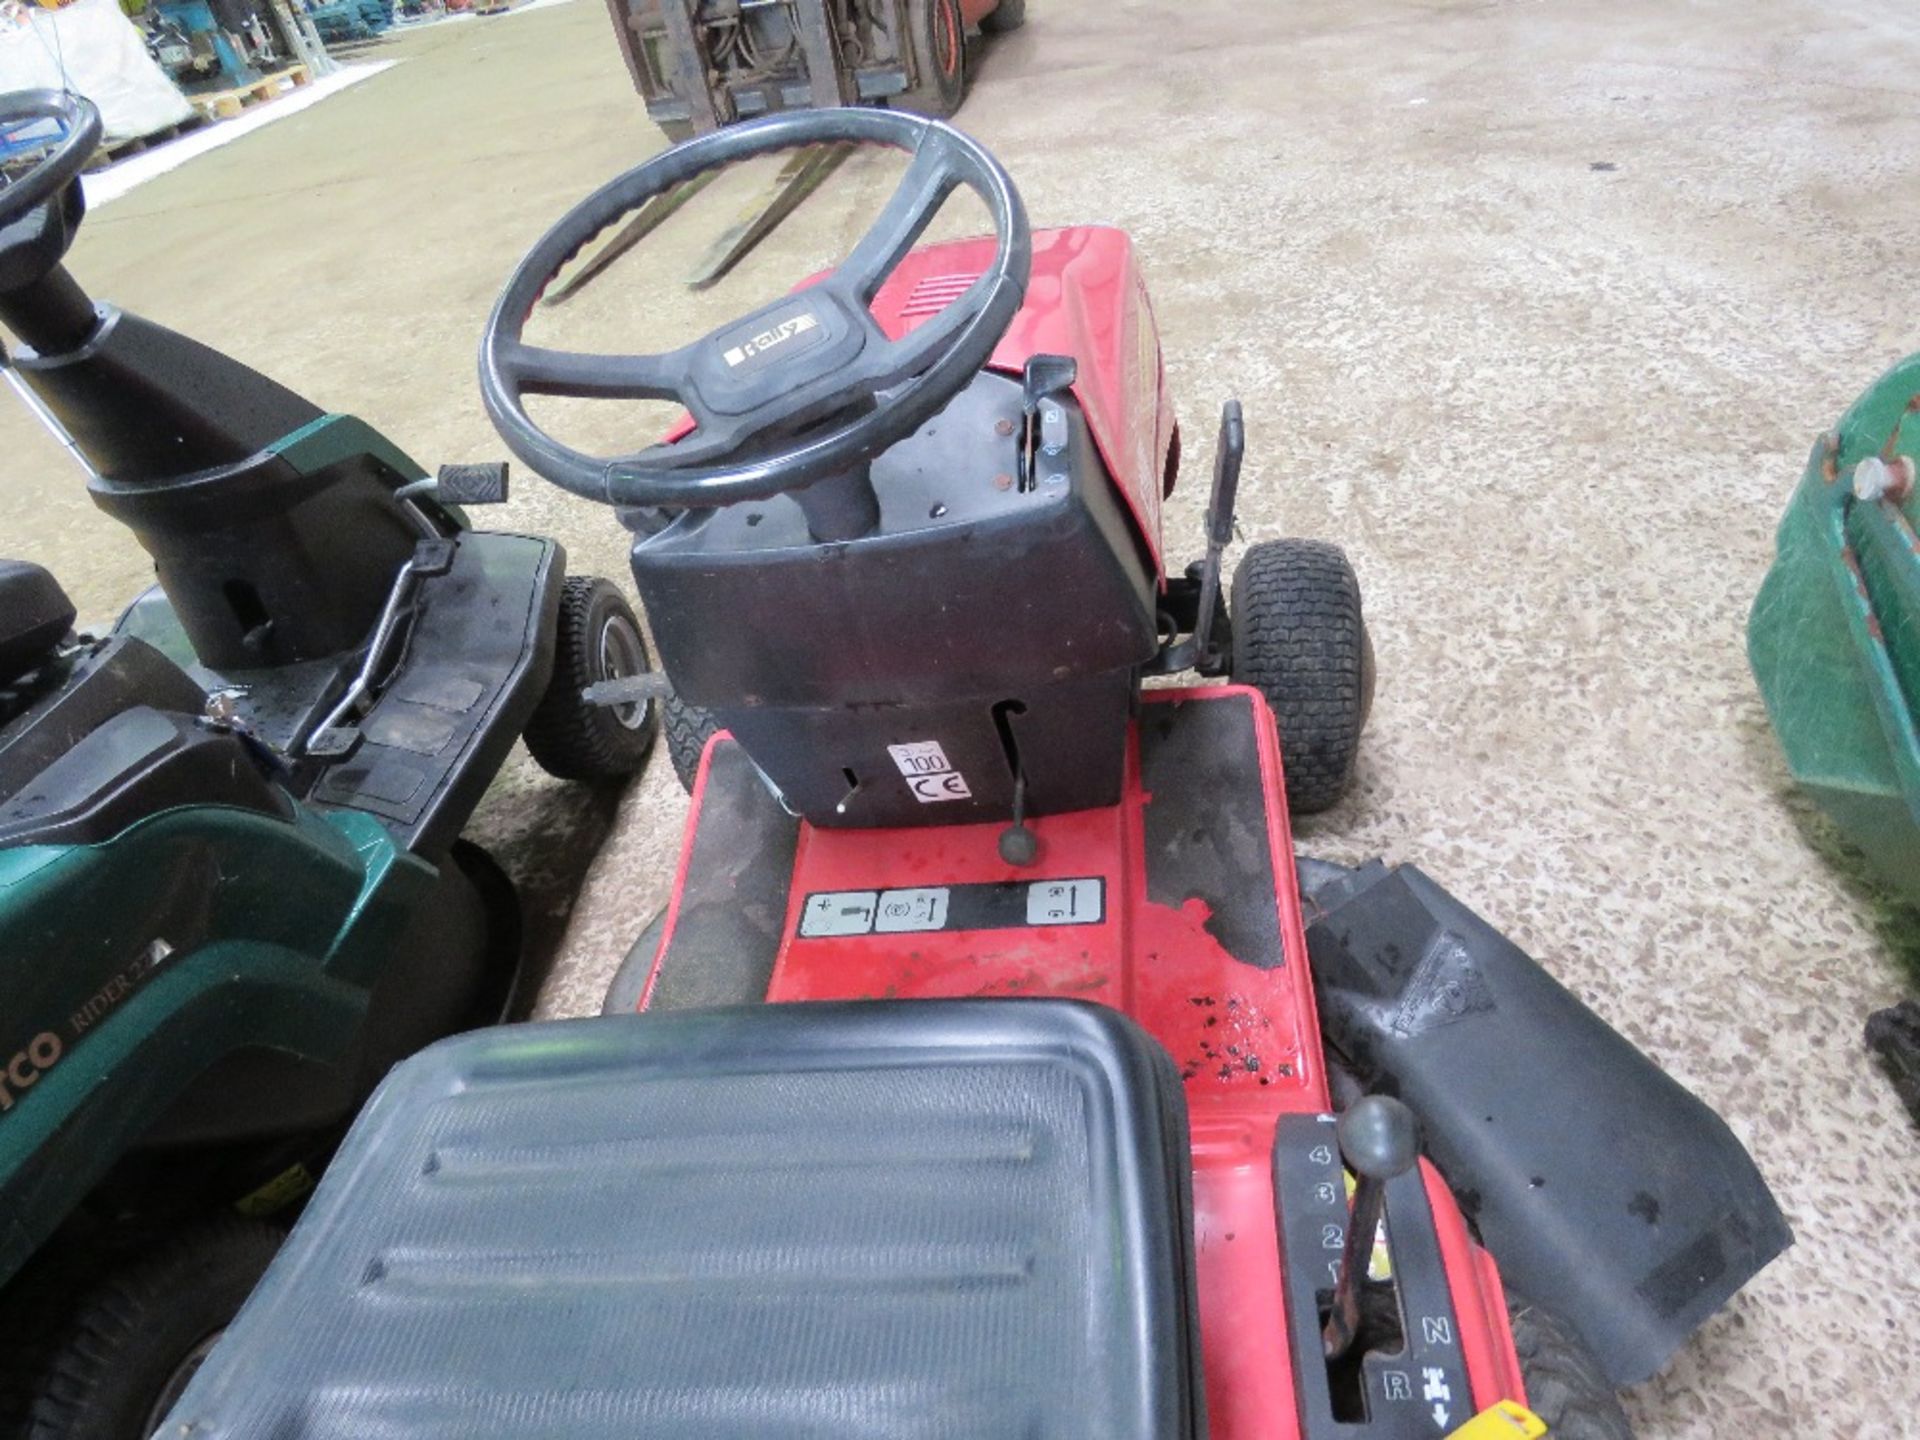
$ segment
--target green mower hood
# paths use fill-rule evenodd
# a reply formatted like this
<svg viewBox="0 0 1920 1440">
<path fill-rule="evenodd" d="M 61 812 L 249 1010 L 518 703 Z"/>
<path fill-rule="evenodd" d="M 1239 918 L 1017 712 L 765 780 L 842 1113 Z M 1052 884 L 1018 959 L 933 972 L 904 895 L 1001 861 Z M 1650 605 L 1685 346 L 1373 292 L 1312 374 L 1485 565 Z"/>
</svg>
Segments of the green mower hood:
<svg viewBox="0 0 1920 1440">
<path fill-rule="evenodd" d="M 1920 446 L 1920 354 L 1902 361 L 1878 380 L 1817 444 L 1777 533 L 1777 557 L 1756 598 L 1747 633 L 1750 661 L 1793 774 L 1878 871 L 1908 898 L 1920 902 L 1920 655 L 1920 499 L 1912 478 Z"/>
</svg>

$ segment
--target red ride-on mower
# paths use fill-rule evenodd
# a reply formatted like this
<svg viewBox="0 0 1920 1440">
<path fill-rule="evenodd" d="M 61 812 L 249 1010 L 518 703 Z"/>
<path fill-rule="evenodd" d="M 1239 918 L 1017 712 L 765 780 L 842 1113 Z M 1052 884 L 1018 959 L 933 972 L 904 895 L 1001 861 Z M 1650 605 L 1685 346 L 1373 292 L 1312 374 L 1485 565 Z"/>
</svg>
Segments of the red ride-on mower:
<svg viewBox="0 0 1920 1440">
<path fill-rule="evenodd" d="M 635 543 L 632 562 L 674 687 L 720 727 L 700 762 L 675 895 L 615 991 L 622 1015 L 493 1031 L 445 1043 L 397 1070 L 360 1121 L 281 1258 L 168 1421 L 167 1435 L 325 1437 L 379 1434 L 1323 1440 L 1540 1434 L 1527 1405 L 1567 1440 L 1625 1436 L 1613 1386 L 1644 1377 L 1790 1238 L 1771 1196 L 1727 1128 L 1490 928 L 1416 870 L 1311 865 L 1295 880 L 1282 741 L 1316 785 L 1342 774 L 1364 711 L 1364 647 L 1351 575 L 1329 550 L 1252 551 L 1228 618 L 1217 595 L 1242 445 L 1236 406 L 1223 426 L 1205 554 L 1191 581 L 1166 578 L 1158 511 L 1178 458 L 1152 314 L 1126 237 L 1102 228 L 1032 233 L 1010 179 L 979 146 L 945 127 L 885 112 L 800 113 L 703 137 L 617 179 L 562 220 L 510 279 L 484 341 L 483 393 L 510 447 L 542 475 L 596 501 L 677 515 Z M 894 145 L 914 156 L 900 192 L 838 270 L 671 355 L 583 356 L 529 346 L 520 330 L 535 296 L 589 239 L 700 169 L 825 140 Z M 670 444 L 613 461 L 574 452 L 528 419 L 527 394 L 682 399 L 696 427 Z M 994 238 L 912 252 L 936 207 L 959 184 L 988 203 Z M 1187 669 L 1244 682 L 1143 690 L 1142 677 Z M 609 703 L 641 698 L 644 682 L 596 686 Z"/>
</svg>

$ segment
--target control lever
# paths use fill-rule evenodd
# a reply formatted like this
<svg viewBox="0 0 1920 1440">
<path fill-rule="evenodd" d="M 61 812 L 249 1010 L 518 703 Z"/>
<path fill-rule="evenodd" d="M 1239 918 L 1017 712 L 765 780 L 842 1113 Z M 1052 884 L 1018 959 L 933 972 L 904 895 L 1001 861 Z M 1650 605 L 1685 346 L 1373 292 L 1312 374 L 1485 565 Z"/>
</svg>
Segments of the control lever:
<svg viewBox="0 0 1920 1440">
<path fill-rule="evenodd" d="M 1207 548 L 1192 639 L 1194 667 L 1204 669 L 1213 663 L 1211 636 L 1219 592 L 1223 550 L 1232 538 L 1238 486 L 1245 447 L 1245 431 L 1241 405 L 1237 399 L 1229 399 L 1223 407 L 1215 461 L 1214 480 L 1206 516 Z"/>
<path fill-rule="evenodd" d="M 1066 444 L 1065 416 L 1055 408 L 1054 428 L 1060 433 L 1054 436 L 1041 433 L 1048 427 L 1042 424 L 1042 402 L 1069 389 L 1077 380 L 1077 361 L 1071 357 L 1036 353 L 1027 360 L 1023 373 L 1023 424 L 1019 471 L 1019 489 L 1024 492 L 1035 488 L 1039 448 L 1046 442 L 1050 453 Z"/>
<path fill-rule="evenodd" d="M 1336 1134 L 1343 1161 L 1358 1181 L 1351 1201 L 1344 1249 L 1331 1311 L 1323 1332 L 1323 1352 L 1330 1361 L 1348 1352 L 1359 1332 L 1361 1291 L 1384 1208 L 1386 1183 L 1414 1168 L 1419 1156 L 1418 1122 L 1408 1106 L 1390 1097 L 1374 1095 L 1361 1098 L 1339 1118 Z"/>
<path fill-rule="evenodd" d="M 1228 667 L 1217 651 L 1213 632 L 1218 618 L 1223 551 L 1232 540 L 1238 488 L 1245 447 L 1245 429 L 1240 401 L 1229 399 L 1223 406 L 1216 450 L 1213 484 L 1206 514 L 1206 553 L 1203 561 L 1188 568 L 1186 585 L 1198 584 L 1189 638 L 1169 641 L 1148 668 L 1149 674 L 1172 674 L 1191 669 L 1211 676 L 1225 673 Z M 1170 590 L 1181 582 L 1169 581 Z"/>
</svg>

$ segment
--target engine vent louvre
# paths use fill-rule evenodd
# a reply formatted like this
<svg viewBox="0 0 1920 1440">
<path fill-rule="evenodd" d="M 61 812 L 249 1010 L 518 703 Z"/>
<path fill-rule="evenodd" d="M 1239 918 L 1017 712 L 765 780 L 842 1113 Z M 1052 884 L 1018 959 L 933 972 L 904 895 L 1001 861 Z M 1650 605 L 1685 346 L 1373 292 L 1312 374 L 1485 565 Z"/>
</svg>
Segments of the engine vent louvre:
<svg viewBox="0 0 1920 1440">
<path fill-rule="evenodd" d="M 899 311 L 902 320 L 919 320 L 938 314 L 962 295 L 980 277 L 977 272 L 927 276 L 916 283 Z"/>
</svg>

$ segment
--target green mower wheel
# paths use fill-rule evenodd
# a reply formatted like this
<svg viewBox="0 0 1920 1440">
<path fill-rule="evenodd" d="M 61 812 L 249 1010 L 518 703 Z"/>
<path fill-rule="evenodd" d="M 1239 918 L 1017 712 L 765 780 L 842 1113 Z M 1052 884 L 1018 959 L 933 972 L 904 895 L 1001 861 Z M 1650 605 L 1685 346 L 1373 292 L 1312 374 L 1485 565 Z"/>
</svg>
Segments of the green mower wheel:
<svg viewBox="0 0 1920 1440">
<path fill-rule="evenodd" d="M 124 1440 L 151 1435 L 178 1399 L 202 1361 L 245 1302 L 283 1241 L 281 1231 L 262 1223 L 223 1216 L 182 1230 L 156 1247 L 124 1262 L 69 1301 L 68 1317 L 50 1341 L 49 1356 L 32 1403 L 28 1440 Z"/>
<path fill-rule="evenodd" d="M 659 717 L 651 700 L 620 706 L 594 706 L 581 699 L 582 690 L 601 681 L 636 676 L 650 671 L 651 664 L 638 618 L 618 589 L 608 580 L 571 575 L 565 581 L 559 610 L 553 673 L 547 690 L 523 732 L 527 747 L 542 768 L 560 779 L 602 783 L 624 781 L 640 770 L 653 743 Z"/>
</svg>

